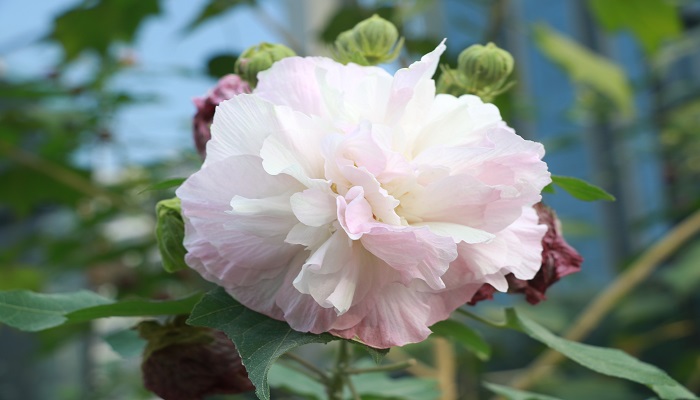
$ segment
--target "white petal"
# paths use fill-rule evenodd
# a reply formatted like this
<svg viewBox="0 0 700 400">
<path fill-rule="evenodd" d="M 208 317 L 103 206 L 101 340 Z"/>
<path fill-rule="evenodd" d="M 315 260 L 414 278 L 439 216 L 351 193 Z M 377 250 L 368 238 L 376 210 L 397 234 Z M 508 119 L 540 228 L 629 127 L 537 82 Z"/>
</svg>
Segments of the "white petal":
<svg viewBox="0 0 700 400">
<path fill-rule="evenodd" d="M 302 192 L 296 193 L 291 197 L 291 207 L 295 215 L 299 221 L 309 226 L 318 227 L 329 223 L 335 220 L 337 215 L 335 198 L 329 193 L 316 189 L 308 189 Z"/>
<path fill-rule="evenodd" d="M 490 242 L 495 236 L 495 235 L 485 231 L 469 227 L 464 225 L 444 222 L 422 222 L 411 224 L 414 226 L 426 226 L 434 233 L 441 236 L 450 237 L 454 239 L 455 243 L 464 242 L 472 244 Z"/>
</svg>

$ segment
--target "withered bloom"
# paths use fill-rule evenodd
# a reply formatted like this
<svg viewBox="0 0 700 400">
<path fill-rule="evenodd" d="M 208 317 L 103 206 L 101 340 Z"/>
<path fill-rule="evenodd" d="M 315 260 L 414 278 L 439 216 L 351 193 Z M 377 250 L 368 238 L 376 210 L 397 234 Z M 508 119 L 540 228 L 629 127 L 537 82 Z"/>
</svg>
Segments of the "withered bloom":
<svg viewBox="0 0 700 400">
<path fill-rule="evenodd" d="M 196 97 L 192 100 L 197 109 L 193 122 L 193 134 L 196 147 L 200 155 L 204 158 L 206 154 L 206 144 L 211 138 L 211 126 L 217 105 L 222 102 L 242 93 L 250 93 L 251 90 L 247 82 L 243 81 L 239 76 L 232 74 L 228 74 L 223 77 L 217 82 L 216 86 L 209 91 L 206 96 L 200 97 Z"/>
<path fill-rule="evenodd" d="M 143 356 L 142 370 L 145 387 L 165 400 L 199 400 L 213 394 L 235 394 L 254 390 L 235 345 L 222 332 L 206 328 L 188 326 L 184 322 L 184 318 L 179 318 L 165 326 L 153 321 L 142 322 L 138 327 L 139 334 L 149 341 Z"/>
<path fill-rule="evenodd" d="M 521 280 L 510 274 L 506 276 L 509 286 L 508 293 L 523 293 L 530 304 L 536 304 L 546 299 L 545 293 L 547 288 L 563 277 L 579 271 L 583 260 L 582 256 L 571 246 L 567 243 L 562 234 L 560 222 L 553 210 L 540 202 L 534 206 L 539 218 L 540 224 L 546 224 L 548 228 L 542 242 L 543 247 L 542 256 L 542 266 L 533 279 L 529 280 Z M 495 290 L 490 284 L 484 284 L 468 304 L 473 305 L 483 300 L 492 299 Z"/>
</svg>

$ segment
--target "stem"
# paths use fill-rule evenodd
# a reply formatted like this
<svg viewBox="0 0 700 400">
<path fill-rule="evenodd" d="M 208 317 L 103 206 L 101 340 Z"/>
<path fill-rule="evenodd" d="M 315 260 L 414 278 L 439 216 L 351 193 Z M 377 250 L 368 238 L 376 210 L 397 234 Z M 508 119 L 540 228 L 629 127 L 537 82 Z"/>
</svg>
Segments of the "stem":
<svg viewBox="0 0 700 400">
<path fill-rule="evenodd" d="M 501 323 L 489 320 L 471 312 L 461 308 L 457 308 L 456 312 L 487 325 L 496 328 L 505 328 L 504 323 Z"/>
<path fill-rule="evenodd" d="M 339 344 L 339 348 L 335 366 L 331 377 L 326 385 L 328 397 L 329 400 L 343 400 L 343 390 L 347 380 L 345 376 L 350 356 L 350 351 L 348 342 L 342 339 Z"/>
<path fill-rule="evenodd" d="M 625 295 L 650 275 L 661 262 L 671 255 L 696 234 L 700 231 L 700 209 L 679 224 L 644 253 L 609 285 L 602 293 L 598 295 L 580 315 L 563 336 L 566 340 L 579 341 L 587 336 Z M 541 378 L 553 367 L 565 358 L 554 350 L 548 349 L 532 362 L 522 375 L 516 377 L 510 385 L 517 389 L 527 389 Z"/>
<path fill-rule="evenodd" d="M 457 400 L 457 388 L 455 384 L 456 368 L 456 364 L 454 356 L 455 352 L 454 346 L 444 338 L 438 337 L 433 340 L 435 348 L 435 362 L 438 372 L 436 377 L 438 381 L 441 393 L 440 400 Z"/>
<path fill-rule="evenodd" d="M 354 385 L 351 380 L 350 376 L 346 375 L 344 377 L 344 382 L 348 387 L 351 393 L 353 400 L 361 400 L 361 398 Z"/>
<path fill-rule="evenodd" d="M 416 365 L 416 360 L 410 358 L 409 360 L 392 364 L 385 365 L 381 366 L 364 368 L 356 369 L 348 369 L 344 372 L 349 375 L 378 372 L 386 372 L 406 369 L 415 365 Z"/>
<path fill-rule="evenodd" d="M 328 382 L 329 376 L 323 371 L 314 365 L 295 354 L 291 353 L 285 353 L 284 357 L 294 361 L 305 368 L 310 372 L 316 375 L 322 383 Z"/>
<path fill-rule="evenodd" d="M 104 197 L 110 200 L 112 204 L 124 210 L 128 210 L 130 207 L 124 200 L 113 193 L 96 185 L 91 181 L 63 166 L 40 157 L 4 141 L 0 141 L 0 153 L 6 156 L 13 161 L 23 166 L 34 170 L 51 178 L 88 196 L 95 197 Z"/>
</svg>

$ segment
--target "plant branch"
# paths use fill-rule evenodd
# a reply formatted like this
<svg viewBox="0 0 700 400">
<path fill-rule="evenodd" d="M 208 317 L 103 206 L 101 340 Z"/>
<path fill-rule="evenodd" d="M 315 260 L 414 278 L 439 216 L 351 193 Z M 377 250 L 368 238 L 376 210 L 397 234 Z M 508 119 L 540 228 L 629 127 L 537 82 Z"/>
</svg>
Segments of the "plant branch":
<svg viewBox="0 0 700 400">
<path fill-rule="evenodd" d="M 367 373 L 382 372 L 386 372 L 406 369 L 417 364 L 415 359 L 409 359 L 410 360 L 381 366 L 364 368 L 354 369 L 347 369 L 345 372 L 346 374 L 351 375 Z"/>
<path fill-rule="evenodd" d="M 284 353 L 284 357 L 289 359 L 295 362 L 303 367 L 310 372 L 314 373 L 321 381 L 323 383 L 328 382 L 329 378 L 327 374 L 319 368 L 295 354 L 290 352 L 285 354 Z"/>
<path fill-rule="evenodd" d="M 23 166 L 34 170 L 51 178 L 88 196 L 95 197 L 104 197 L 110 200 L 115 206 L 128 211 L 130 207 L 125 200 L 111 192 L 104 189 L 96 185 L 91 181 L 63 166 L 35 155 L 4 141 L 0 141 L 0 154 L 4 155 L 13 161 Z"/>
<path fill-rule="evenodd" d="M 436 377 L 438 381 L 441 392 L 440 400 L 453 400 L 457 399 L 457 388 L 455 384 L 456 370 L 456 364 L 454 356 L 455 352 L 454 346 L 444 338 L 437 337 L 432 340 L 435 347 L 435 362 L 438 373 Z"/>
<path fill-rule="evenodd" d="M 597 296 L 579 316 L 563 336 L 566 340 L 579 341 L 587 336 L 602 320 L 622 298 L 649 276 L 660 263 L 673 254 L 684 244 L 700 231 L 700 211 L 699 209 L 675 227 L 645 252 L 602 292 Z M 553 350 L 549 349 L 532 362 L 522 375 L 517 376 L 509 385 L 517 389 L 527 389 L 548 373 L 550 369 L 563 360 L 563 356 Z"/>
</svg>

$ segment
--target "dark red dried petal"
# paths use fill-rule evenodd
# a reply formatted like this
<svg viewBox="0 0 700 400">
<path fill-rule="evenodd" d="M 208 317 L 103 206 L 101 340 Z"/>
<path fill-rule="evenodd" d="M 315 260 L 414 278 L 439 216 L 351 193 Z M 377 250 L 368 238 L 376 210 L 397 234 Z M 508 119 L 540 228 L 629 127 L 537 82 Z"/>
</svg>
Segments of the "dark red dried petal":
<svg viewBox="0 0 700 400">
<path fill-rule="evenodd" d="M 208 343 L 175 343 L 154 351 L 142 362 L 142 370 L 145 387 L 165 400 L 198 400 L 214 394 L 235 394 L 254 390 L 235 346 L 222 332 L 211 330 L 212 341 Z"/>
<path fill-rule="evenodd" d="M 222 102 L 242 93 L 250 93 L 250 86 L 238 76 L 233 74 L 228 74 L 220 79 L 215 87 L 210 90 L 206 96 L 194 98 L 193 102 L 197 109 L 196 113 L 193 120 L 193 134 L 196 147 L 203 159 L 206 154 L 206 144 L 211 138 L 211 133 L 210 129 L 214 116 L 217 105 Z"/>
<path fill-rule="evenodd" d="M 542 203 L 538 203 L 534 207 L 538 214 L 540 224 L 546 224 L 548 229 L 542 240 L 542 265 L 533 279 L 529 280 L 523 280 L 516 278 L 512 273 L 506 276 L 509 286 L 508 293 L 523 293 L 529 303 L 534 305 L 546 299 L 545 291 L 553 284 L 563 277 L 579 271 L 583 260 L 582 256 L 572 247 L 567 243 L 561 233 L 560 222 L 553 210 Z M 480 301 L 492 299 L 495 288 L 485 283 L 468 304 L 474 305 Z"/>
</svg>

